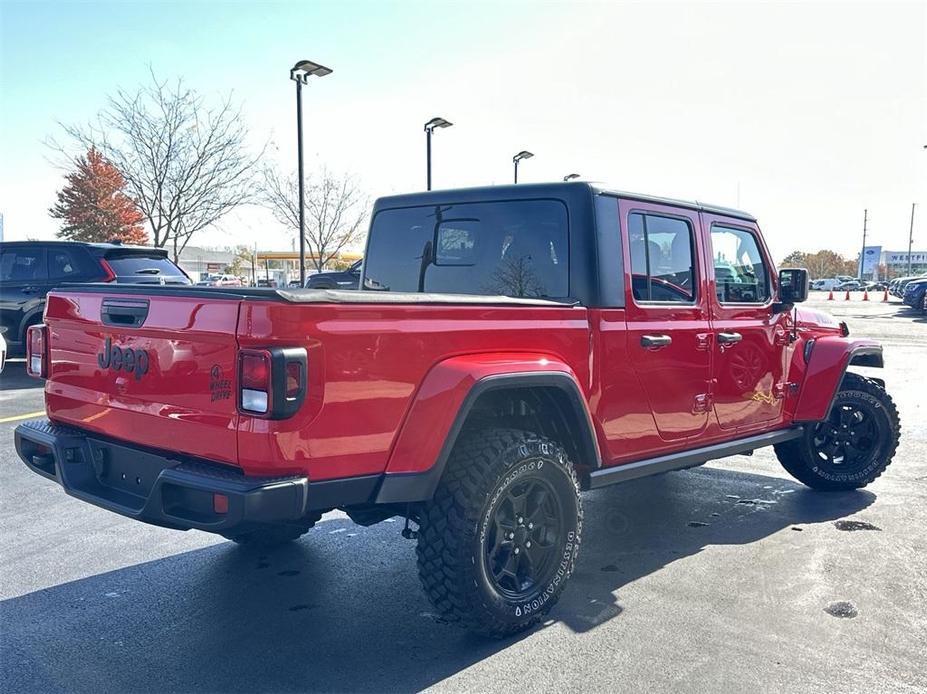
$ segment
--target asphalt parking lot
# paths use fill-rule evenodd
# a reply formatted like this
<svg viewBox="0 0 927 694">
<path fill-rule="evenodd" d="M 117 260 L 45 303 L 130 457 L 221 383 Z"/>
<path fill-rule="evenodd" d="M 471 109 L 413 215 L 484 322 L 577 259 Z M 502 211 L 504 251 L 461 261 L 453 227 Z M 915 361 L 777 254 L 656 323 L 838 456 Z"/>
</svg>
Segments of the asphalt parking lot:
<svg viewBox="0 0 927 694">
<path fill-rule="evenodd" d="M 334 512 L 296 545 L 272 552 L 248 551 L 208 534 L 165 530 L 139 524 L 68 498 L 57 486 L 28 472 L 15 455 L 12 438 L 17 419 L 43 410 L 41 388 L 22 374 L 22 363 L 12 362 L 0 381 L 0 690 L 12 692 L 317 691 L 500 690 L 693 691 L 716 692 L 768 691 L 923 692 L 927 687 L 927 427 L 924 422 L 927 363 L 927 319 L 896 302 L 826 301 L 820 293 L 810 302 L 847 320 L 853 334 L 877 337 L 886 347 L 884 377 L 902 416 L 902 441 L 892 467 L 867 490 L 821 495 L 802 487 L 781 469 L 770 450 L 585 494 L 586 528 L 581 559 L 568 591 L 542 629 L 498 643 L 468 635 L 434 616 L 417 583 L 413 543 L 401 539 L 399 521 L 362 529 Z"/>
</svg>

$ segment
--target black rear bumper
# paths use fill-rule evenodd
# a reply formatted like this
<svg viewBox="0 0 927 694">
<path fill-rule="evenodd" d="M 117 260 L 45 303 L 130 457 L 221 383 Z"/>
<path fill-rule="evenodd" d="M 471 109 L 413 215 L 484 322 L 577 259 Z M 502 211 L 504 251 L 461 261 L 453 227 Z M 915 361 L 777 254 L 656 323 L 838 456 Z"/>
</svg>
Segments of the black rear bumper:
<svg viewBox="0 0 927 694">
<path fill-rule="evenodd" d="M 73 428 L 39 420 L 20 424 L 15 431 L 15 445 L 18 454 L 31 470 L 60 484 L 68 494 L 92 504 L 137 520 L 160 526 L 185 530 L 193 528 L 230 535 L 268 524 L 296 523 L 317 505 L 309 503 L 310 485 L 305 476 L 271 478 L 247 476 L 231 467 L 191 460 L 110 440 Z"/>
</svg>

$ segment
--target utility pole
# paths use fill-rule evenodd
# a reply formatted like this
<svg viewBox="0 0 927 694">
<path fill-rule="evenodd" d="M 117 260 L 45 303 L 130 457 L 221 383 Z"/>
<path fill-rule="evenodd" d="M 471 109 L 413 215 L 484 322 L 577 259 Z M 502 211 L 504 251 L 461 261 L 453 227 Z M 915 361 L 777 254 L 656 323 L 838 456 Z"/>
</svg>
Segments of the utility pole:
<svg viewBox="0 0 927 694">
<path fill-rule="evenodd" d="M 913 232 L 913 228 L 915 209 L 916 203 L 912 203 L 911 211 L 909 235 L 909 239 L 907 263 L 907 275 L 911 277 L 912 269 L 912 258 Z"/>
<path fill-rule="evenodd" d="M 257 286 L 256 273 L 256 265 L 257 247 L 257 243 L 255 242 L 253 250 L 251 257 L 251 286 Z"/>
<path fill-rule="evenodd" d="M 860 254 L 859 265 L 859 280 L 862 281 L 863 277 L 863 270 L 865 255 L 867 228 L 868 209 L 864 209 L 863 243 L 862 250 Z"/>
</svg>

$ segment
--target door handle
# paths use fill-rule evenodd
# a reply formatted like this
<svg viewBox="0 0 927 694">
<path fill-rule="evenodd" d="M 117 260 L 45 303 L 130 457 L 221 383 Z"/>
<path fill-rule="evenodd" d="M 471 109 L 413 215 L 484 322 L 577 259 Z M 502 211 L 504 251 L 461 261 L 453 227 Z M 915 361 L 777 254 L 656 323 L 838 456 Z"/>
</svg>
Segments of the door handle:
<svg viewBox="0 0 927 694">
<path fill-rule="evenodd" d="M 668 335 L 643 335 L 640 339 L 640 344 L 646 348 L 660 348 L 668 346 L 672 343 L 672 338 Z"/>
<path fill-rule="evenodd" d="M 728 333 L 723 332 L 718 334 L 718 340 L 719 344 L 725 345 L 730 344 L 734 344 L 742 341 L 742 335 L 736 332 Z"/>
<path fill-rule="evenodd" d="M 34 286 L 27 286 L 22 288 L 22 293 L 27 294 L 33 294 L 38 293 L 42 290 L 38 287 Z"/>
</svg>

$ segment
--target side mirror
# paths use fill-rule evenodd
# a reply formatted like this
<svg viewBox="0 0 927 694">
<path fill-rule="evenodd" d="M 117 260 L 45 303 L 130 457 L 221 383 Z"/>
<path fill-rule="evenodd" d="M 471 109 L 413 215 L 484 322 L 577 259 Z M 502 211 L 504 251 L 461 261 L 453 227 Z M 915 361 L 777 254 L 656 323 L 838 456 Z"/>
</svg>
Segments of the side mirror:
<svg viewBox="0 0 927 694">
<path fill-rule="evenodd" d="M 807 300 L 809 293 L 809 287 L 810 283 L 807 269 L 800 268 L 780 269 L 779 276 L 779 303 L 788 305 L 803 302 Z"/>
</svg>

